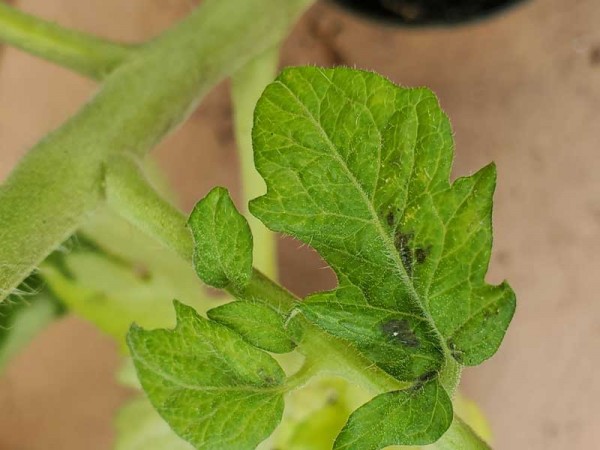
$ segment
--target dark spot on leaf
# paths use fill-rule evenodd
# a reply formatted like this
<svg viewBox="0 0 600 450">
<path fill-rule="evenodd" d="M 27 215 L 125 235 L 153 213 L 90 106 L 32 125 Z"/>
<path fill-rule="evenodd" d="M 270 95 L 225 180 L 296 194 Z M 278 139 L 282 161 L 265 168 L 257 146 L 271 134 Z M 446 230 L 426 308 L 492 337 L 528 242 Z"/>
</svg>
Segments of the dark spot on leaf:
<svg viewBox="0 0 600 450">
<path fill-rule="evenodd" d="M 418 382 L 421 384 L 423 384 L 435 378 L 438 374 L 438 372 L 436 371 L 430 371 L 425 373 L 418 378 Z"/>
<path fill-rule="evenodd" d="M 389 211 L 386 217 L 387 224 L 391 227 L 393 227 L 394 226 L 395 218 L 393 211 Z"/>
<path fill-rule="evenodd" d="M 420 264 L 424 263 L 430 252 L 430 248 L 424 249 L 426 248 L 417 248 L 415 251 L 415 259 L 418 264 Z"/>
<path fill-rule="evenodd" d="M 463 352 L 457 349 L 455 344 L 452 340 L 448 340 L 447 343 L 449 349 L 452 356 L 457 362 L 462 363 L 463 357 Z"/>
<path fill-rule="evenodd" d="M 384 322 L 381 326 L 381 330 L 386 337 L 392 342 L 401 344 L 413 348 L 419 347 L 420 343 L 418 338 L 412 330 L 408 321 L 404 319 L 391 319 Z"/>
<path fill-rule="evenodd" d="M 409 245 L 410 240 L 413 238 L 413 234 L 409 233 L 403 233 L 398 231 L 395 236 L 394 243 L 397 251 L 398 251 L 403 264 L 409 276 L 411 276 L 413 271 L 413 255 Z"/>
<path fill-rule="evenodd" d="M 258 373 L 259 377 L 263 380 L 266 385 L 272 385 L 276 383 L 276 380 L 270 375 L 266 373 L 263 369 L 259 369 Z"/>
<path fill-rule="evenodd" d="M 396 249 L 400 252 L 402 249 L 407 248 L 409 243 L 413 236 L 412 233 L 405 233 L 398 231 L 395 235 L 395 245 Z"/>
<path fill-rule="evenodd" d="M 462 363 L 463 359 L 463 354 L 461 351 L 455 350 L 450 352 L 452 353 L 451 354 L 454 359 L 459 363 Z"/>
</svg>

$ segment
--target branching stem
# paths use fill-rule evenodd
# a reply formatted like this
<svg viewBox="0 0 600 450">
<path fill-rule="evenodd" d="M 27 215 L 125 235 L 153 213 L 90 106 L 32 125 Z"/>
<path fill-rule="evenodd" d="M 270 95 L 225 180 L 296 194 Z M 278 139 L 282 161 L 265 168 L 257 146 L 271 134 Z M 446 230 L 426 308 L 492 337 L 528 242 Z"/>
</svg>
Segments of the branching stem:
<svg viewBox="0 0 600 450">
<path fill-rule="evenodd" d="M 33 54 L 71 69 L 86 76 L 100 80 L 110 73 L 131 55 L 135 51 L 135 47 L 123 45 L 81 32 L 64 28 L 58 25 L 22 12 L 4 3 L 0 3 L 0 40 Z"/>
<path fill-rule="evenodd" d="M 190 114 L 203 95 L 222 78 L 238 70 L 256 56 L 277 45 L 286 34 L 290 25 L 312 0 L 216 0 L 206 0 L 184 20 L 157 38 L 144 45 L 105 79 L 97 95 L 66 123 L 46 137 L 25 156 L 0 189 L 0 270 L 0 301 L 7 297 L 36 266 L 75 231 L 102 202 L 103 167 L 116 155 L 127 153 L 143 156 Z M 1 10 L 7 14 L 13 11 L 5 7 Z"/>
</svg>

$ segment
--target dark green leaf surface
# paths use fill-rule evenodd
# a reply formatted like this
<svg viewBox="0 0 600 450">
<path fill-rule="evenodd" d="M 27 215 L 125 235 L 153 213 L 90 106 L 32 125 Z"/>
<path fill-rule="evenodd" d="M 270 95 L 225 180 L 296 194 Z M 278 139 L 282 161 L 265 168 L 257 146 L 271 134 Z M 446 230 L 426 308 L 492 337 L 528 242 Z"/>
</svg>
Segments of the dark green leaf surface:
<svg viewBox="0 0 600 450">
<path fill-rule="evenodd" d="M 247 221 L 236 209 L 226 189 L 218 187 L 212 190 L 208 195 L 197 204 L 190 216 L 188 224 L 192 232 L 195 241 L 194 254 L 194 262 L 198 275 L 205 283 L 218 288 L 225 288 L 230 285 L 242 289 L 248 282 L 252 272 L 252 235 Z"/>
<path fill-rule="evenodd" d="M 284 372 L 270 355 L 248 344 L 236 333 L 224 326 L 202 318 L 191 308 L 176 302 L 177 326 L 173 331 L 165 330 L 146 331 L 134 326 L 128 336 L 128 342 L 140 381 L 152 404 L 177 434 L 199 449 L 253 449 L 272 432 L 281 419 L 283 411 Z"/>
<path fill-rule="evenodd" d="M 247 341 L 251 344 L 259 348 L 276 353 L 286 353 L 291 351 L 296 347 L 289 337 L 285 329 L 284 317 L 267 306 L 259 304 L 241 301 L 235 301 L 212 309 L 207 312 L 208 317 L 213 320 L 229 327 L 237 332 Z"/>
<path fill-rule="evenodd" d="M 491 211 L 495 177 L 495 166 L 488 166 L 472 176 L 448 183 L 454 149 L 450 125 L 431 90 L 400 88 L 377 74 L 344 68 L 328 69 L 304 67 L 285 70 L 266 90 L 257 105 L 253 138 L 257 168 L 268 184 L 268 193 L 250 203 L 251 211 L 273 230 L 287 233 L 314 247 L 335 270 L 340 284 L 337 290 L 309 297 L 302 308 L 306 315 L 325 330 L 354 344 L 381 367 L 403 381 L 426 377 L 443 366 L 443 347 L 448 347 L 459 363 L 476 364 L 491 356 L 498 348 L 515 308 L 514 294 L 508 285 L 490 286 L 484 283 L 491 247 Z"/>
<path fill-rule="evenodd" d="M 431 381 L 420 387 L 403 391 L 389 392 L 378 396 L 355 411 L 350 418 L 336 440 L 333 450 L 377 450 L 392 445 L 425 445 L 435 442 L 448 428 L 453 421 L 452 404 L 447 394 L 437 381 Z"/>
</svg>

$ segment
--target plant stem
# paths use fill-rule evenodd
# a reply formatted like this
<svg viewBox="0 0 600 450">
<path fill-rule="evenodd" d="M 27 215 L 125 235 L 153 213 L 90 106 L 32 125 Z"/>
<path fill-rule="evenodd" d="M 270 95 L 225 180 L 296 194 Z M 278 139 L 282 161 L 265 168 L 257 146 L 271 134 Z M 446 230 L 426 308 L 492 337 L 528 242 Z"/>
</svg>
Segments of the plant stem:
<svg viewBox="0 0 600 450">
<path fill-rule="evenodd" d="M 266 192 L 266 185 L 263 179 L 255 168 L 251 134 L 254 116 L 254 108 L 260 96 L 267 85 L 275 77 L 280 50 L 276 47 L 255 58 L 232 76 L 232 102 L 234 106 L 234 114 L 235 136 L 237 141 L 242 185 L 243 213 L 246 217 L 251 228 L 254 242 L 254 263 L 257 268 L 273 279 L 277 279 L 277 263 L 276 236 L 256 218 L 248 212 L 248 202 L 252 199 L 262 195 Z"/>
<path fill-rule="evenodd" d="M 106 199 L 109 206 L 134 225 L 167 247 L 172 249 L 184 259 L 191 261 L 193 250 L 193 244 L 185 216 L 175 207 L 166 200 L 153 188 L 143 172 L 138 162 L 132 156 L 120 155 L 111 160 L 106 168 L 105 191 Z M 148 213 L 152 214 L 153 220 L 148 220 Z"/>
<path fill-rule="evenodd" d="M 142 47 L 106 79 L 96 97 L 82 108 L 80 112 L 60 128 L 49 135 L 28 153 L 0 189 L 0 243 L 0 301 L 7 297 L 37 265 L 76 230 L 87 216 L 97 208 L 103 198 L 103 171 L 108 161 L 116 155 L 126 153 L 142 156 L 187 117 L 202 96 L 222 78 L 236 71 L 250 60 L 280 42 L 295 19 L 313 0 L 218 0 L 206 0 L 187 18 L 172 29 Z"/>
<path fill-rule="evenodd" d="M 134 52 L 134 48 L 108 41 L 95 36 L 61 27 L 55 24 L 17 10 L 4 3 L 0 3 L 0 40 L 36 55 L 95 79 L 102 79 L 122 63 Z"/>
</svg>

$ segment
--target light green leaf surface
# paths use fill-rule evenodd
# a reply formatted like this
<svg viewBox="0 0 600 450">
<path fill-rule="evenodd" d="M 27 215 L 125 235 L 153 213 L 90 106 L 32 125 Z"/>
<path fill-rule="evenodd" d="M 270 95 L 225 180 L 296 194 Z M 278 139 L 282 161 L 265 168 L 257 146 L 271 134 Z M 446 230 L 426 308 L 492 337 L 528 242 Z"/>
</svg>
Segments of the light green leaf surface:
<svg viewBox="0 0 600 450">
<path fill-rule="evenodd" d="M 474 175 L 448 183 L 453 154 L 452 130 L 433 93 L 426 89 L 404 89 L 376 74 L 344 68 L 326 69 L 303 67 L 287 69 L 264 92 L 257 106 L 253 138 L 257 168 L 268 184 L 268 194 L 251 202 L 250 211 L 272 229 L 291 235 L 314 247 L 335 270 L 340 286 L 334 291 L 311 296 L 301 308 L 308 318 L 329 332 L 351 342 L 382 368 L 403 381 L 429 377 L 443 366 L 445 347 L 463 364 L 476 364 L 490 357 L 499 346 L 514 311 L 515 297 L 508 285 L 490 286 L 484 283 L 491 247 L 491 211 L 496 169 L 491 164 Z"/>
<path fill-rule="evenodd" d="M 403 391 L 395 391 L 379 395 L 358 409 L 352 414 L 336 440 L 334 450 L 377 450 L 394 444 L 413 445 L 425 445 L 436 441 L 448 428 L 453 421 L 452 403 L 445 391 L 437 381 L 431 381 L 419 387 Z"/>
<path fill-rule="evenodd" d="M 129 403 L 121 409 L 116 420 L 117 434 L 115 450 L 192 450 L 194 447 L 175 434 L 168 425 L 153 408 L 149 401 L 145 398 L 138 398 Z"/>
<path fill-rule="evenodd" d="M 283 420 L 280 425 L 269 439 L 261 444 L 258 450 L 271 450 L 275 449 L 288 450 L 331 450 L 336 437 L 344 425 L 352 410 L 353 403 L 359 395 L 354 387 L 344 380 L 339 378 L 320 377 L 313 379 L 305 386 L 286 395 L 286 403 Z"/>
<path fill-rule="evenodd" d="M 133 321 L 144 327 L 171 327 L 176 323 L 171 299 L 175 296 L 183 302 L 203 311 L 219 304 L 219 300 L 210 297 L 204 290 L 190 264 L 181 261 L 175 253 L 165 248 L 125 221 L 105 211 L 100 211 L 85 225 L 83 232 L 67 243 L 41 266 L 40 274 L 52 292 L 73 312 L 90 321 L 103 331 L 112 336 L 125 347 L 125 337 Z"/>
<path fill-rule="evenodd" d="M 276 353 L 286 353 L 292 351 L 295 345 L 288 335 L 285 328 L 285 318 L 277 312 L 267 306 L 261 304 L 242 301 L 235 301 L 212 309 L 207 312 L 209 318 L 226 326 L 237 332 L 249 343 L 259 348 Z"/>
<path fill-rule="evenodd" d="M 145 331 L 134 325 L 128 336 L 128 342 L 140 381 L 152 404 L 177 434 L 199 449 L 253 449 L 270 434 L 280 421 L 283 412 L 284 372 L 271 356 L 247 343 L 236 333 L 227 327 L 202 318 L 191 308 L 176 302 L 177 326 L 174 330 Z"/>
<path fill-rule="evenodd" d="M 225 188 L 216 187 L 196 205 L 190 216 L 188 224 L 192 232 L 195 244 L 193 260 L 198 275 L 205 283 L 218 288 L 225 288 L 231 285 L 236 288 L 241 289 L 249 282 L 252 272 L 252 235 L 247 221 L 237 210 Z"/>
</svg>

